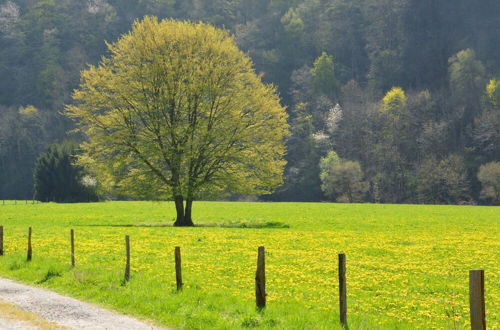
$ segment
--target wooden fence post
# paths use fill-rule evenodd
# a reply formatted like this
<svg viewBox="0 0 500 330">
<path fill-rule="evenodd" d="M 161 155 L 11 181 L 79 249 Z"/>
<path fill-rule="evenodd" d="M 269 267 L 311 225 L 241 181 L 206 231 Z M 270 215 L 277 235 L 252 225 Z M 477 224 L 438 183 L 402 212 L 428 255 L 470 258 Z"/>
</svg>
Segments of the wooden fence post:
<svg viewBox="0 0 500 330">
<path fill-rule="evenodd" d="M 175 263 L 176 279 L 177 289 L 178 291 L 182 290 L 183 285 L 182 278 L 181 259 L 181 252 L 180 247 L 175 247 Z"/>
<path fill-rule="evenodd" d="M 28 262 L 32 260 L 32 229 L 33 228 L 29 227 L 28 238 L 28 245 L 27 256 L 27 260 Z"/>
<path fill-rule="evenodd" d="M 339 265 L 338 263 L 339 286 L 339 296 L 340 318 L 340 322 L 345 329 L 347 326 L 347 304 L 346 281 L 346 257 L 343 253 L 338 255 L 338 259 Z"/>
<path fill-rule="evenodd" d="M 75 254 L 74 237 L 74 231 L 72 228 L 70 231 L 71 253 L 71 263 L 72 267 L 75 267 Z"/>
<path fill-rule="evenodd" d="M 486 326 L 484 288 L 484 270 L 471 270 L 469 273 L 469 290 L 470 306 L 471 328 L 473 330 L 485 330 Z"/>
<path fill-rule="evenodd" d="M 265 247 L 262 246 L 258 248 L 258 252 L 257 267 L 255 280 L 256 296 L 256 302 L 257 308 L 261 309 L 266 307 L 266 287 L 265 264 Z"/>
<path fill-rule="evenodd" d="M 3 256 L 4 254 L 4 230 L 3 226 L 0 226 L 0 256 Z"/>
<path fill-rule="evenodd" d="M 125 282 L 128 282 L 130 279 L 130 239 L 128 235 L 125 236 L 126 250 L 126 258 L 125 277 L 124 275 Z"/>
</svg>

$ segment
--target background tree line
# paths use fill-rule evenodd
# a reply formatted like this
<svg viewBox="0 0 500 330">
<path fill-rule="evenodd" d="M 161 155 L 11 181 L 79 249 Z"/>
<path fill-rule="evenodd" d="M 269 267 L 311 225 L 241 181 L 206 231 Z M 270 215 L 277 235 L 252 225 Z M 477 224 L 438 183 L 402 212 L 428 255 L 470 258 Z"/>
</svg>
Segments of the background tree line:
<svg viewBox="0 0 500 330">
<path fill-rule="evenodd" d="M 231 30 L 239 46 L 250 55 L 259 73 L 278 87 L 284 104 L 288 106 L 292 135 L 289 139 L 285 184 L 274 194 L 263 198 L 274 200 L 315 201 L 324 200 L 408 203 L 497 203 L 499 198 L 500 124 L 500 79 L 500 34 L 500 2 L 493 0 L 305 0 L 84 0 L 0 0 L 0 198 L 32 198 L 34 190 L 33 173 L 36 159 L 50 144 L 66 140 L 73 124 L 61 114 L 64 104 L 71 102 L 71 92 L 78 86 L 80 73 L 88 63 L 96 64 L 107 51 L 105 41 L 113 42 L 130 28 L 133 21 L 146 15 L 207 22 Z"/>
</svg>

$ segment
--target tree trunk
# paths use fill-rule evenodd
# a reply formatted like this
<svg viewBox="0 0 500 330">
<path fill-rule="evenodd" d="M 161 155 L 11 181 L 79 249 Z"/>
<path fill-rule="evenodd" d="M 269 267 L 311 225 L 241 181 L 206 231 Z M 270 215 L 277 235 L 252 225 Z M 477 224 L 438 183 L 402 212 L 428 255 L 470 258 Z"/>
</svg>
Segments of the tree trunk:
<svg viewBox="0 0 500 330">
<path fill-rule="evenodd" d="M 186 201 L 184 218 L 185 226 L 194 226 L 192 219 L 192 205 L 193 201 L 192 198 L 188 198 Z"/>
<path fill-rule="evenodd" d="M 186 206 L 184 210 L 184 200 L 182 196 L 176 196 L 174 199 L 176 208 L 177 216 L 176 223 L 175 221 L 174 226 L 181 227 L 193 226 L 194 225 L 192 221 L 191 216 L 192 200 L 188 199 L 187 201 L 186 199 Z"/>
<path fill-rule="evenodd" d="M 183 226 L 184 222 L 184 214 L 183 197 L 181 196 L 175 196 L 174 199 L 176 210 L 177 216 L 174 226 Z"/>
</svg>

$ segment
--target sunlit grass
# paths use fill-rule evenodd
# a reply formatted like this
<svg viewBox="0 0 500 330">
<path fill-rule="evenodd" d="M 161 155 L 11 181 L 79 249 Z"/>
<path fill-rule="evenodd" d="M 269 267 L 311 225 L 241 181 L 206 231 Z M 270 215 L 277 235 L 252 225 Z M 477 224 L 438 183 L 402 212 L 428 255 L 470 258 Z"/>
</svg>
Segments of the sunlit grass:
<svg viewBox="0 0 500 330">
<path fill-rule="evenodd" d="M 329 329 L 338 327 L 337 272 L 337 254 L 344 251 L 347 255 L 348 289 L 348 318 L 352 329 L 469 328 L 468 303 L 468 270 L 477 268 L 486 269 L 487 324 L 490 329 L 499 329 L 500 315 L 500 207 L 312 204 L 286 203 L 238 203 L 210 202 L 195 204 L 195 221 L 200 228 L 173 228 L 174 207 L 169 203 L 133 202 L 112 202 L 98 204 L 24 204 L 0 206 L 0 225 L 4 226 L 6 255 L 0 259 L 0 273 L 4 276 L 43 286 L 172 327 L 193 329 L 258 327 L 262 328 Z M 266 245 L 268 306 L 264 313 L 255 311 L 254 284 L 257 249 L 261 245 Z M 184 290 L 176 293 L 173 252 L 175 246 L 182 246 Z M 131 235 L 132 255 L 132 281 L 122 286 L 125 256 L 124 235 Z M 76 244 L 76 269 L 70 267 L 69 228 L 75 228 Z M 33 262 L 25 263 L 28 226 L 33 227 Z"/>
</svg>

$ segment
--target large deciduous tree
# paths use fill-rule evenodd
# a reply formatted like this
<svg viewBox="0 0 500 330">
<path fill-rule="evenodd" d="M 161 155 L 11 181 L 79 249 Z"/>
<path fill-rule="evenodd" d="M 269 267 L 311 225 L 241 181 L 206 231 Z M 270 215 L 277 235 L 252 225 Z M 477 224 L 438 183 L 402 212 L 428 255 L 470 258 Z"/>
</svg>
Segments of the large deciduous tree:
<svg viewBox="0 0 500 330">
<path fill-rule="evenodd" d="M 284 140 L 288 133 L 287 117 L 274 87 L 264 84 L 254 70 L 250 59 L 239 50 L 229 33 L 206 24 L 161 20 L 148 16 L 144 20 L 135 22 L 131 31 L 109 46 L 110 56 L 103 59 L 98 66 L 92 66 L 83 72 L 81 86 L 74 94 L 75 105 L 67 107 L 67 114 L 75 119 L 88 140 L 83 146 L 84 152 L 78 162 L 93 170 L 102 184 L 116 191 L 145 198 L 173 198 L 177 213 L 176 226 L 193 226 L 191 214 L 193 199 L 215 197 L 229 192 L 243 194 L 267 194 L 282 182 L 285 149 Z"/>
</svg>

